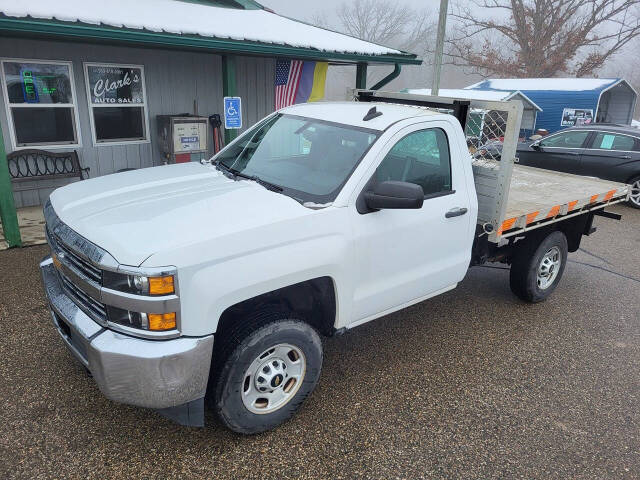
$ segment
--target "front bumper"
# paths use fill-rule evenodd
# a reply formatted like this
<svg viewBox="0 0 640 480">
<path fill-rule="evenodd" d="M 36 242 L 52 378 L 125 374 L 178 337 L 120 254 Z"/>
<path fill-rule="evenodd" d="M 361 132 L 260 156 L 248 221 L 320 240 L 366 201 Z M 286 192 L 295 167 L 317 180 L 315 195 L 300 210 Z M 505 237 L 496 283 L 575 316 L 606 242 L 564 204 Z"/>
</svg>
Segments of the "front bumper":
<svg viewBox="0 0 640 480">
<path fill-rule="evenodd" d="M 176 407 L 193 408 L 194 402 L 202 402 L 206 391 L 213 347 L 213 335 L 195 338 L 179 338 L 168 340 L 150 340 L 132 337 L 103 327 L 88 316 L 66 295 L 51 257 L 47 257 L 40 264 L 43 281 L 54 324 L 64 342 L 73 355 L 90 371 L 103 394 L 113 401 L 160 410 L 164 413 L 175 418 Z"/>
</svg>

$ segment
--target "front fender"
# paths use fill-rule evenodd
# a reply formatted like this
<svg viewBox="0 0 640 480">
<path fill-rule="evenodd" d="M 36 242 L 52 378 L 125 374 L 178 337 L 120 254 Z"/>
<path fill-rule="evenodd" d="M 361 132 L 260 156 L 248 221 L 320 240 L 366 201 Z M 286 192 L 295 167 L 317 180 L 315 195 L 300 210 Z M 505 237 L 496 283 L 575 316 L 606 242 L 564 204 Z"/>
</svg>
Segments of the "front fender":
<svg viewBox="0 0 640 480">
<path fill-rule="evenodd" d="M 345 324 L 350 310 L 349 293 L 349 273 L 352 269 L 350 252 L 349 227 L 346 221 L 346 208 L 332 208 L 311 216 L 259 228 L 251 232 L 240 232 L 223 238 L 213 239 L 210 243 L 186 246 L 174 255 L 167 253 L 150 258 L 148 263 L 172 260 L 172 264 L 177 265 L 179 278 L 183 335 L 198 336 L 215 333 L 219 319 L 226 309 L 238 303 L 281 288 L 312 279 L 325 276 L 332 278 L 336 291 L 337 325 Z"/>
</svg>

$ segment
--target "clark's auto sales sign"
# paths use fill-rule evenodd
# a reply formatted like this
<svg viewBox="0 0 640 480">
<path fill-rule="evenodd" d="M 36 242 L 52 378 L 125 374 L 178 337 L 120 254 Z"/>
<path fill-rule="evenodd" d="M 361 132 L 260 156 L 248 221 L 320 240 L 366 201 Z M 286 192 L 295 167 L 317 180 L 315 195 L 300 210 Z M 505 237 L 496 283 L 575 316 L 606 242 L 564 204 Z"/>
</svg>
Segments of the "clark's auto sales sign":
<svg viewBox="0 0 640 480">
<path fill-rule="evenodd" d="M 89 85 L 89 89 L 92 104 L 141 104 L 144 102 L 143 95 L 143 83 L 142 72 L 140 68 L 134 67 L 103 66 L 99 65 L 88 65 L 87 69 Z"/>
</svg>

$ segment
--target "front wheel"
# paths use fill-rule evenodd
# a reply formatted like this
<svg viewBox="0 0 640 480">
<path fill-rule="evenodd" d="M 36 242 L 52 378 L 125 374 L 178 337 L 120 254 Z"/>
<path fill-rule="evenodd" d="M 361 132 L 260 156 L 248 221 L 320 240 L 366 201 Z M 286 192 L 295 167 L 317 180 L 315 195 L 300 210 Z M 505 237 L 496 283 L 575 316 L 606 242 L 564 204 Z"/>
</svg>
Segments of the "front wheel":
<svg viewBox="0 0 640 480">
<path fill-rule="evenodd" d="M 306 323 L 282 316 L 256 328 L 251 328 L 254 322 L 247 322 L 248 328 L 224 339 L 229 355 L 224 360 L 215 386 L 214 405 L 220 419 L 229 428 L 237 433 L 252 434 L 269 430 L 288 420 L 298 409 L 304 400 L 314 390 L 320 375 L 323 357 L 321 340 L 315 330 Z"/>
<path fill-rule="evenodd" d="M 537 303 L 546 300 L 556 288 L 562 276 L 567 262 L 568 248 L 566 236 L 561 232 L 556 231 L 551 233 L 538 244 L 530 238 L 516 252 L 512 261 L 510 273 L 510 285 L 513 293 L 526 302 Z"/>
<path fill-rule="evenodd" d="M 628 203 L 631 206 L 635 208 L 640 209 L 640 176 L 630 179 L 629 183 L 631 186 L 631 191 Z"/>
</svg>

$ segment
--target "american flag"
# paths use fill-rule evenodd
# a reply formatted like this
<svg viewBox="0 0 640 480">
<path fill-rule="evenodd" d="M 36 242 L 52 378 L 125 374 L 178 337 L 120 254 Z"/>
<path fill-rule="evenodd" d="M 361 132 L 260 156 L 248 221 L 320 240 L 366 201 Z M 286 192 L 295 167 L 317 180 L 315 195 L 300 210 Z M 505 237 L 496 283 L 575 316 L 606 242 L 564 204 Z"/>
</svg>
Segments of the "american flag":
<svg viewBox="0 0 640 480">
<path fill-rule="evenodd" d="M 277 60 L 275 74 L 275 109 L 277 110 L 288 106 L 294 104 L 298 88 L 303 65 L 304 61 L 294 60 Z"/>
</svg>

